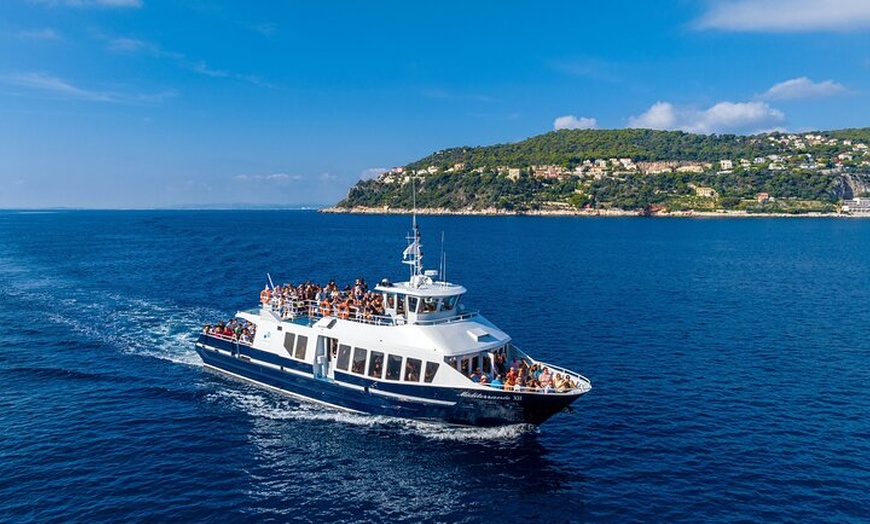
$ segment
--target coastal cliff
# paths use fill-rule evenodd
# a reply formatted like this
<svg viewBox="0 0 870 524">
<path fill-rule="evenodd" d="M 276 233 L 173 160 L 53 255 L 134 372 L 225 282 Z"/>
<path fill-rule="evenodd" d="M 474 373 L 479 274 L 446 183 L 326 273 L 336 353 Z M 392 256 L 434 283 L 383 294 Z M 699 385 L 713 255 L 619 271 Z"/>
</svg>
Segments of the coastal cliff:
<svg viewBox="0 0 870 524">
<path fill-rule="evenodd" d="M 623 216 L 627 215 L 714 216 L 731 215 L 821 215 L 864 212 L 863 200 L 870 196 L 870 128 L 797 134 L 731 135 L 698 135 L 680 132 L 641 130 L 560 130 L 512 144 L 442 150 L 412 163 L 385 171 L 377 179 L 359 181 L 329 212 L 386 213 L 405 212 L 416 204 L 418 211 L 442 214 Z"/>
</svg>

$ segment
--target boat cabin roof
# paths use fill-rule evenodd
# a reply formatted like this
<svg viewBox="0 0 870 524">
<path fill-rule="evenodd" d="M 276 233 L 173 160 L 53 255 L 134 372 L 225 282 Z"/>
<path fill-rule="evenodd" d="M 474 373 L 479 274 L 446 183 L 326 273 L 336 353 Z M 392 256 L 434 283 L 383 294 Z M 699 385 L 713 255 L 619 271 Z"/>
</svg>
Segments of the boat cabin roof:
<svg viewBox="0 0 870 524">
<path fill-rule="evenodd" d="M 446 282 L 435 282 L 425 277 L 416 282 L 410 281 L 394 283 L 384 280 L 375 287 L 376 291 L 381 292 L 394 293 L 422 297 L 440 297 L 462 295 L 466 293 L 467 289 L 463 286 Z"/>
</svg>

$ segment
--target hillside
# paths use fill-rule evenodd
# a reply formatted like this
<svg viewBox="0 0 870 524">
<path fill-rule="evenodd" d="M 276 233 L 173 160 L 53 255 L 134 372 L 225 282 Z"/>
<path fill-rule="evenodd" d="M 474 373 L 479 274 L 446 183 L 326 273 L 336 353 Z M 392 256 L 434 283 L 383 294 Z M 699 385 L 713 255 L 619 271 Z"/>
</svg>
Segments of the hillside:
<svg viewBox="0 0 870 524">
<path fill-rule="evenodd" d="M 687 211 L 744 210 L 750 212 L 833 212 L 846 199 L 870 195 L 870 128 L 796 134 L 730 135 L 707 135 L 639 129 L 607 130 L 560 130 L 533 137 L 517 143 L 446 149 L 385 173 L 377 179 L 358 182 L 335 208 L 342 211 L 358 208 L 411 208 L 413 187 L 417 188 L 417 208 L 435 208 L 447 211 L 477 211 L 488 209 L 519 212 L 618 209 L 626 210 Z"/>
</svg>

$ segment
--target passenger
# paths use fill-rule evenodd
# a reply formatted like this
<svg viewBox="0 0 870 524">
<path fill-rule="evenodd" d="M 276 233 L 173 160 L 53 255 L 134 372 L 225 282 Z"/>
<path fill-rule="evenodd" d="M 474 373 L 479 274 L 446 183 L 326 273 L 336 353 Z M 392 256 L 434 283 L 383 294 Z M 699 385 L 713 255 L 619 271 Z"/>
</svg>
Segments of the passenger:
<svg viewBox="0 0 870 524">
<path fill-rule="evenodd" d="M 506 378 L 505 379 L 503 389 L 506 390 L 513 390 L 516 383 L 516 377 L 509 374 L 508 374 Z"/>
<path fill-rule="evenodd" d="M 518 371 L 523 377 L 527 377 L 530 373 L 528 364 L 525 360 L 521 359 L 519 362 L 519 366 Z"/>
<path fill-rule="evenodd" d="M 539 391 L 540 389 L 540 385 L 538 381 L 532 376 L 531 376 L 527 379 L 526 384 L 526 386 L 527 390 L 534 391 Z"/>
<path fill-rule="evenodd" d="M 495 355 L 495 366 L 498 373 L 504 375 L 507 371 L 505 363 L 505 358 L 503 353 L 500 352 Z"/>
<path fill-rule="evenodd" d="M 405 381 L 415 382 L 419 382 L 419 367 L 411 363 L 410 359 L 407 359 L 405 367 Z"/>
<path fill-rule="evenodd" d="M 503 375 L 501 374 L 497 374 L 490 384 L 491 387 L 498 389 L 502 389 L 504 384 L 503 381 Z"/>
<path fill-rule="evenodd" d="M 478 368 L 473 372 L 471 373 L 469 377 L 472 382 L 479 382 L 482 374 L 480 368 Z"/>
<path fill-rule="evenodd" d="M 521 377 L 519 378 L 518 378 L 513 387 L 514 392 L 515 391 L 523 391 L 525 387 L 525 380 Z"/>
<path fill-rule="evenodd" d="M 348 319 L 350 314 L 350 307 L 347 298 L 336 305 L 336 310 L 339 317 L 343 319 Z"/>
<path fill-rule="evenodd" d="M 541 387 L 545 389 L 548 388 L 552 388 L 552 378 L 549 372 L 548 368 L 544 367 L 540 375 L 539 380 Z"/>
<path fill-rule="evenodd" d="M 479 384 L 486 386 L 489 385 L 489 380 L 486 374 L 482 374 L 480 377 L 479 382 Z"/>
</svg>

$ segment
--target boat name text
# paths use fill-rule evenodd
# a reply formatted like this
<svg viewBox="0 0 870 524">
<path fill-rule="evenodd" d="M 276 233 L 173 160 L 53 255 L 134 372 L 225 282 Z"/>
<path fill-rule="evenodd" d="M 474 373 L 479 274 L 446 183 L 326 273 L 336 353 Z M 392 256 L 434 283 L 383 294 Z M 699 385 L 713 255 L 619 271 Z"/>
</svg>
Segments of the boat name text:
<svg viewBox="0 0 870 524">
<path fill-rule="evenodd" d="M 477 392 L 469 392 L 465 391 L 460 394 L 461 397 L 467 398 L 487 400 L 500 400 L 498 401 L 508 400 L 517 402 L 521 401 L 522 396 L 518 395 L 490 395 Z"/>
</svg>

